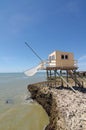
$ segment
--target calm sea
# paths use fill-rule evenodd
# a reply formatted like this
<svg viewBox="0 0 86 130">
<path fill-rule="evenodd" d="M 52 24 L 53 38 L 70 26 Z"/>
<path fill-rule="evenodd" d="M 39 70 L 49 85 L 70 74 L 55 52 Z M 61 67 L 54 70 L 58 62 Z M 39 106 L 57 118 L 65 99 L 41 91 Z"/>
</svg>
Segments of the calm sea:
<svg viewBox="0 0 86 130">
<path fill-rule="evenodd" d="M 38 73 L 35 75 L 31 77 L 28 77 L 26 76 L 22 73 L 1 73 L 0 76 L 0 130 L 44 130 L 45 126 L 49 123 L 49 120 L 47 115 L 43 108 L 37 103 L 31 99 L 27 100 L 26 100 L 29 96 L 30 98 L 30 94 L 27 89 L 27 85 L 30 84 L 45 80 L 46 78 L 45 74 L 43 73 Z"/>
</svg>

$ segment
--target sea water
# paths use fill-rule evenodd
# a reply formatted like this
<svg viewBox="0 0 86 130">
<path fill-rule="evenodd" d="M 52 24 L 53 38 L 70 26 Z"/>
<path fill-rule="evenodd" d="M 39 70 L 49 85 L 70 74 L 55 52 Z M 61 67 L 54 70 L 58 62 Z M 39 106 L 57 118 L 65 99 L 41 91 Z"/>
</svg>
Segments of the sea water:
<svg viewBox="0 0 86 130">
<path fill-rule="evenodd" d="M 39 73 L 31 77 L 28 77 L 23 74 L 25 73 L 3 73 L 1 74 L 0 75 L 0 130 L 44 130 L 45 127 L 49 122 L 48 116 L 44 109 L 37 103 L 30 98 L 30 94 L 27 89 L 27 85 L 38 82 L 43 81 L 47 78 L 46 77 L 44 73 Z M 27 100 L 28 99 L 30 100 Z"/>
</svg>

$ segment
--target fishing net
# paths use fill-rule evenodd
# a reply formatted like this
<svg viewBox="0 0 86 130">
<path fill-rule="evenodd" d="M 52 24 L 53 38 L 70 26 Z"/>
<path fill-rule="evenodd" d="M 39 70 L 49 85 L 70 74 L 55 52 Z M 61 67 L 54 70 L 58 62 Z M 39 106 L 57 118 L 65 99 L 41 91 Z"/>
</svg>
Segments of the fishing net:
<svg viewBox="0 0 86 130">
<path fill-rule="evenodd" d="M 24 75 L 31 76 L 32 76 L 36 73 L 38 73 L 36 72 L 42 68 L 42 64 L 39 64 L 39 65 L 35 67 L 24 72 L 26 74 Z"/>
</svg>

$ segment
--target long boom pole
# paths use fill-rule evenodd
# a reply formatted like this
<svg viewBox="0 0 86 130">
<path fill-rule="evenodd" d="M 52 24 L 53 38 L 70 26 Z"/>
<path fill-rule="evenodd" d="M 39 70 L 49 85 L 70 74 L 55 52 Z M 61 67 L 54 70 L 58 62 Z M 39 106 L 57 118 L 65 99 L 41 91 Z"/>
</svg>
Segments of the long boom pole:
<svg viewBox="0 0 86 130">
<path fill-rule="evenodd" d="M 42 59 L 34 50 L 27 42 L 25 42 L 26 46 L 31 49 L 31 50 L 38 58 L 42 63 L 43 60 Z"/>
</svg>

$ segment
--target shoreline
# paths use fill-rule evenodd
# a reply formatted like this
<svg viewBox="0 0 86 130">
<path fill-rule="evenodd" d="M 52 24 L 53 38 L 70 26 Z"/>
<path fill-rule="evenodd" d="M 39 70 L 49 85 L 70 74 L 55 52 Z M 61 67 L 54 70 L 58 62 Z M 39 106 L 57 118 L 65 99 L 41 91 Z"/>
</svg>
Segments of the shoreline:
<svg viewBox="0 0 86 130">
<path fill-rule="evenodd" d="M 42 84 L 38 83 L 36 84 L 32 84 L 27 87 L 31 94 L 31 98 L 35 100 L 40 104 L 41 104 L 43 108 L 44 108 L 47 113 L 49 117 L 49 121 L 50 121 L 48 125 L 45 129 L 46 130 L 85 130 L 86 128 L 86 120 L 85 122 L 86 116 L 86 87 L 83 92 L 79 91 L 76 92 L 78 93 L 75 93 L 69 89 L 65 88 L 56 88 L 48 87 Z"/>
<path fill-rule="evenodd" d="M 41 106 L 42 104 L 42 106 L 45 110 L 47 113 L 48 114 L 50 123 L 49 124 L 45 129 L 46 130 L 50 130 L 48 129 L 55 130 L 56 130 L 56 122 L 55 119 L 56 121 L 55 117 L 54 120 L 53 120 L 52 119 L 54 115 L 52 114 L 55 114 L 50 111 L 53 111 L 52 108 L 52 103 L 55 103 L 53 105 L 56 106 L 55 102 L 51 101 L 53 100 L 52 93 L 48 90 L 47 86 L 46 88 L 38 86 L 28 85 L 28 90 L 29 90 L 31 94 L 31 98 L 34 100 L 36 100 Z M 52 126 L 50 125 L 53 124 Z M 55 121 L 53 122 L 51 121 Z"/>
</svg>

